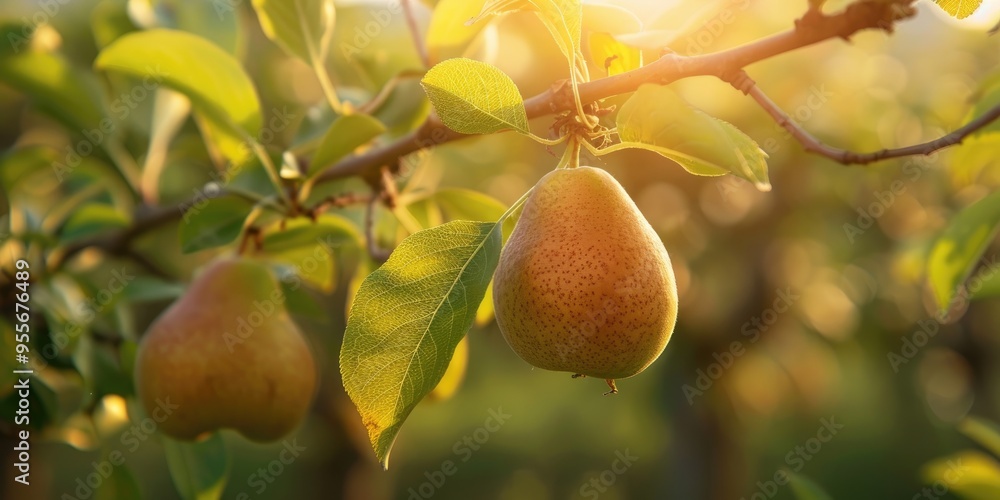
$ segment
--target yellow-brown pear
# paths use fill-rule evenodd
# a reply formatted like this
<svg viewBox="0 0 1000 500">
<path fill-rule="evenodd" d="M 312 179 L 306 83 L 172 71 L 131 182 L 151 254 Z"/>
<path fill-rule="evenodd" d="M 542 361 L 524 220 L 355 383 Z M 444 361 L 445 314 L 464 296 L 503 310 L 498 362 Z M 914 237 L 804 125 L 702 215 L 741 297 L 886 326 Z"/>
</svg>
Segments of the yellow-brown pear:
<svg viewBox="0 0 1000 500">
<path fill-rule="evenodd" d="M 276 279 L 263 264 L 243 258 L 229 258 L 213 262 L 196 277 L 183 296 L 154 321 L 139 345 L 135 369 L 136 387 L 147 414 L 156 419 L 159 427 L 166 434 L 185 441 L 221 428 L 233 428 L 253 441 L 274 441 L 289 433 L 300 423 L 310 407 L 316 384 L 316 368 L 307 342 L 286 311 L 283 294 Z"/>
<path fill-rule="evenodd" d="M 636 376 L 660 356 L 673 332 L 677 313 L 677 295 L 674 275 L 663 243 L 618 182 L 607 172 L 589 166 L 554 170 L 542 178 L 526 201 L 522 214 L 501 256 L 494 279 L 495 318 L 507 342 L 520 357 L 536 367 L 607 379 L 614 391 L 613 379 Z"/>
</svg>

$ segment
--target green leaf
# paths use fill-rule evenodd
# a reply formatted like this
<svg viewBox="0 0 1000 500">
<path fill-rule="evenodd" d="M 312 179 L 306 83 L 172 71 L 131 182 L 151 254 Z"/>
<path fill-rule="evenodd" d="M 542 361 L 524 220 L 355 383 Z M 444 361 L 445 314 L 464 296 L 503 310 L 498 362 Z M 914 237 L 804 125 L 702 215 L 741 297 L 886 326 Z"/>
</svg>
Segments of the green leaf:
<svg viewBox="0 0 1000 500">
<path fill-rule="evenodd" d="M 304 287 L 293 278 L 280 280 L 286 306 L 290 314 L 325 323 L 328 321 L 328 315 L 324 306 Z"/>
<path fill-rule="evenodd" d="M 142 498 L 141 489 L 134 475 L 124 462 L 120 465 L 116 465 L 109 477 L 103 480 L 98 488 L 94 492 L 93 500 L 136 500 Z M 105 454 L 102 460 L 106 463 L 115 463 L 110 460 L 108 454 Z M 116 450 L 111 453 L 117 453 L 121 454 L 122 450 Z"/>
<path fill-rule="evenodd" d="M 132 280 L 127 287 L 124 287 L 121 293 L 121 298 L 126 301 L 132 303 L 150 302 L 175 299 L 181 296 L 185 290 L 184 286 L 174 282 L 166 281 L 150 276 L 139 275 Z"/>
<path fill-rule="evenodd" d="M 518 11 L 534 11 L 539 18 L 549 31 L 560 50 L 566 57 L 571 68 L 575 68 L 575 62 L 580 49 L 583 15 L 580 0 L 489 0 L 483 7 L 480 13 L 472 22 L 477 22 L 485 17 L 506 14 Z"/>
<path fill-rule="evenodd" d="M 433 64 L 444 59 L 447 54 L 460 50 L 482 30 L 484 23 L 466 24 L 482 10 L 482 1 L 462 0 L 441 0 L 434 8 L 425 40 L 429 58 Z"/>
<path fill-rule="evenodd" d="M 237 2 L 174 0 L 129 0 L 129 13 L 136 24 L 147 30 L 159 28 L 175 29 L 192 33 L 210 41 L 231 54 L 236 54 L 240 51 L 242 43 L 241 16 L 232 6 L 238 6 Z"/>
<path fill-rule="evenodd" d="M 971 299 L 976 300 L 990 299 L 1000 297 L 1000 274 L 994 269 L 987 267 L 975 275 L 970 278 L 970 283 L 975 283 L 976 278 L 979 278 L 979 287 L 974 287 L 970 286 L 971 295 Z"/>
<path fill-rule="evenodd" d="M 559 48 L 566 57 L 571 69 L 575 67 L 577 56 L 582 54 L 581 49 L 582 17 L 581 0 L 529 0 L 538 9 L 537 14 L 550 32 Z"/>
<path fill-rule="evenodd" d="M 192 443 L 179 442 L 163 436 L 162 441 L 170 473 L 177 490 L 185 500 L 215 500 L 221 498 L 226 483 L 230 465 L 223 441 L 219 433 L 215 433 L 208 439 Z"/>
<path fill-rule="evenodd" d="M 236 239 L 242 231 L 243 223 L 253 208 L 254 204 L 244 198 L 233 196 L 224 196 L 211 199 L 202 206 L 192 206 L 185 214 L 180 226 L 180 236 L 183 253 L 189 253 L 226 244 Z"/>
<path fill-rule="evenodd" d="M 353 114 L 339 117 L 331 125 L 321 140 L 320 144 L 310 163 L 308 175 L 314 175 L 350 153 L 360 146 L 366 144 L 386 131 L 385 126 L 376 118 L 363 114 Z"/>
<path fill-rule="evenodd" d="M 963 184 L 974 183 L 984 170 L 997 164 L 996 159 L 996 152 L 1000 144 L 1000 121 L 995 121 L 975 131 L 963 140 L 960 145 L 956 145 L 950 159 L 950 172 Z M 966 115 L 963 121 L 968 123 L 979 117 L 984 115 L 1000 104 L 1000 72 L 994 72 L 983 79 L 978 88 L 970 98 L 974 103 Z"/>
<path fill-rule="evenodd" d="M 52 168 L 55 162 L 64 160 L 59 158 L 55 150 L 42 146 L 28 146 L 21 148 L 11 149 L 0 156 L 0 186 L 10 195 L 20 183 L 30 180 L 32 176 L 47 168 Z"/>
<path fill-rule="evenodd" d="M 324 34 L 328 34 L 333 29 L 336 15 L 333 0 L 253 0 L 253 6 L 256 11 L 265 35 L 284 49 L 288 53 L 298 57 L 310 65 L 316 62 L 322 63 L 327 47 L 324 43 Z"/>
<path fill-rule="evenodd" d="M 263 240 L 263 250 L 269 259 L 291 265 L 296 275 L 308 283 L 326 292 L 332 291 L 335 283 L 335 250 L 345 247 L 358 249 L 361 238 L 354 225 L 346 219 L 335 215 L 323 215 L 315 222 L 305 219 L 298 219 L 287 222 L 285 229 L 268 234 Z"/>
<path fill-rule="evenodd" d="M 513 81 L 497 68 L 485 63 L 463 58 L 455 58 L 439 63 L 428 71 L 421 82 L 436 111 L 444 123 L 454 131 L 467 134 L 485 134 L 507 129 L 512 129 L 525 134 L 529 132 L 526 112 L 519 92 Z"/>
<path fill-rule="evenodd" d="M 91 203 L 78 208 L 70 215 L 60 233 L 60 239 L 65 242 L 76 240 L 96 235 L 114 229 L 127 227 L 130 219 L 112 206 L 101 203 Z"/>
<path fill-rule="evenodd" d="M 105 114 L 102 109 L 99 87 L 93 75 L 87 72 L 79 71 L 58 55 L 34 51 L 22 51 L 17 54 L 9 54 L 0 50 L 0 81 L 31 97 L 35 106 L 58 120 L 75 132 L 79 133 L 85 130 L 99 129 Z"/>
<path fill-rule="evenodd" d="M 925 483 L 932 484 L 939 481 L 946 485 L 952 493 L 962 498 L 974 500 L 989 500 L 1000 498 L 1000 464 L 990 456 L 977 451 L 967 450 L 934 460 L 924 466 L 922 473 Z"/>
<path fill-rule="evenodd" d="M 789 475 L 790 486 L 797 500 L 832 500 L 832 498 L 817 484 L 804 476 L 790 472 L 785 472 Z"/>
<path fill-rule="evenodd" d="M 103 48 L 121 36 L 129 32 L 135 31 L 136 27 L 128 16 L 126 2 L 118 0 L 101 0 L 94 8 L 90 17 L 91 30 L 98 48 Z"/>
<path fill-rule="evenodd" d="M 297 219 L 287 222 L 284 229 L 275 231 L 266 235 L 263 240 L 263 251 L 270 253 L 275 253 L 305 247 L 311 248 L 315 245 L 324 245 L 328 248 L 334 248 L 346 245 L 360 245 L 361 238 L 354 224 L 347 219 L 333 214 L 326 214 L 317 218 L 316 222 L 306 219 Z"/>
<path fill-rule="evenodd" d="M 504 214 L 508 207 L 494 198 L 480 192 L 461 188 L 443 188 L 436 191 L 432 197 L 446 213 L 449 220 L 496 221 Z"/>
<path fill-rule="evenodd" d="M 654 151 L 678 163 L 694 175 L 720 175 L 731 172 L 749 181 L 762 191 L 771 190 L 767 174 L 766 153 L 749 137 L 732 125 L 709 115 L 687 103 L 667 87 L 652 85 L 642 85 L 622 107 L 617 118 L 618 132 L 624 146 Z"/>
<path fill-rule="evenodd" d="M 992 131 L 972 135 L 953 149 L 949 167 L 953 176 L 959 179 L 962 184 L 973 184 L 985 170 L 998 165 L 996 151 L 1000 150 L 1000 133 Z"/>
<path fill-rule="evenodd" d="M 116 355 L 108 346 L 99 344 L 89 336 L 82 336 L 73 355 L 73 359 L 83 378 L 88 400 L 95 403 L 108 394 L 115 394 L 127 397 L 135 394 L 132 379 L 125 376 Z"/>
<path fill-rule="evenodd" d="M 26 18 L 21 21 L 16 21 L 10 18 L 0 19 L 0 42 L 0 56 L 17 54 L 26 49 L 30 50 L 34 48 L 33 43 L 37 30 L 32 28 L 32 25 L 28 23 Z"/>
<path fill-rule="evenodd" d="M 226 157 L 240 164 L 250 155 L 245 141 L 257 135 L 262 123 L 260 107 L 256 91 L 249 77 L 235 58 L 204 38 L 185 32 L 163 29 L 126 34 L 101 51 L 95 62 L 95 68 L 124 73 L 142 79 L 144 84 L 163 84 L 184 94 L 191 100 L 200 117 L 199 123 L 209 142 L 216 145 Z"/>
<path fill-rule="evenodd" d="M 976 417 L 967 417 L 958 425 L 958 430 L 987 449 L 996 456 L 1000 458 L 1000 426 L 991 421 Z"/>
<path fill-rule="evenodd" d="M 448 220 L 496 221 L 504 214 L 508 207 L 496 199 L 477 191 L 459 188 L 444 188 L 437 191 L 430 197 L 444 212 Z M 513 219 L 505 221 L 502 232 L 504 240 L 509 236 L 513 229 Z"/>
<path fill-rule="evenodd" d="M 445 372 L 456 347 L 471 326 L 498 262 L 502 243 L 498 223 L 456 221 L 414 233 L 399 245 L 386 263 L 367 277 L 361 286 L 351 308 L 340 356 L 340 365 L 345 389 L 358 409 L 380 463 L 387 468 L 390 450 L 402 424 L 418 402 L 434 388 Z"/>
<path fill-rule="evenodd" d="M 939 309 L 946 312 L 960 286 L 964 283 L 996 234 L 1000 220 L 1000 192 L 995 192 L 971 205 L 952 218 L 948 226 L 934 244 L 929 255 L 927 265 L 927 276 Z"/>
<path fill-rule="evenodd" d="M 963 19 L 971 15 L 979 8 L 982 3 L 982 0 L 934 0 L 935 3 L 943 10 L 952 16 L 958 19 Z"/>
</svg>

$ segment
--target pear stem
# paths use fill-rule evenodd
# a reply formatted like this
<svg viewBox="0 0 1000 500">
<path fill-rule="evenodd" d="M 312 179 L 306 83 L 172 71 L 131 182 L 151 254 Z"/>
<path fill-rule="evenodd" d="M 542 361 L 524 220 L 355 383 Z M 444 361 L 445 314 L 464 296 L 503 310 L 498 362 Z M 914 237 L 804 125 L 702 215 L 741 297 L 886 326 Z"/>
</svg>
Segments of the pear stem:
<svg viewBox="0 0 1000 500">
<path fill-rule="evenodd" d="M 580 155 L 581 145 L 579 136 L 572 134 L 561 159 L 556 168 L 577 168 L 580 164 Z"/>
<path fill-rule="evenodd" d="M 614 379 L 606 379 L 606 383 L 607 383 L 611 390 L 608 392 L 603 395 L 617 394 L 618 392 Z"/>
</svg>

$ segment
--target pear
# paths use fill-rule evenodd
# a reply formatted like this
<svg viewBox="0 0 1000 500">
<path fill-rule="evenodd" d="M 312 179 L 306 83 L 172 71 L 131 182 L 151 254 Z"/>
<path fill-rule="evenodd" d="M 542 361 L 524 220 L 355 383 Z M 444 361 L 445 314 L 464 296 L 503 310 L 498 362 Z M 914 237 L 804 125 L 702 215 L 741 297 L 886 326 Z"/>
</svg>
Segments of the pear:
<svg viewBox="0 0 1000 500">
<path fill-rule="evenodd" d="M 284 308 L 284 296 L 276 279 L 262 263 L 242 258 L 227 258 L 210 263 L 193 281 L 184 295 L 155 320 L 142 339 L 137 352 L 135 375 L 138 395 L 146 410 L 165 434 L 181 440 L 190 440 L 221 428 L 233 428 L 251 440 L 262 442 L 277 440 L 292 431 L 305 416 L 311 404 L 316 384 L 316 367 L 307 342 Z"/>
<path fill-rule="evenodd" d="M 670 339 L 677 317 L 677 296 L 675 279 L 664 244 L 618 182 L 608 172 L 588 166 L 554 170 L 540 180 L 526 201 L 521 216 L 502 254 L 494 278 L 493 297 L 497 322 L 506 341 L 520 357 L 535 367 L 606 379 L 613 392 L 617 392 L 613 380 L 639 374 L 659 357 Z"/>
</svg>

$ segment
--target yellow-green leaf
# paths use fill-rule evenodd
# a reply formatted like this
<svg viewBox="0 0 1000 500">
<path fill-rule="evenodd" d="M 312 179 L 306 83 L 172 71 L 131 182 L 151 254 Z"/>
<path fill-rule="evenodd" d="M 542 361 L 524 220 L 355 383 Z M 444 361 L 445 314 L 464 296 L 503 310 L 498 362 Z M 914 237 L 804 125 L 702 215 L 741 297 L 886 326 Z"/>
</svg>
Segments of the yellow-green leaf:
<svg viewBox="0 0 1000 500">
<path fill-rule="evenodd" d="M 310 176 L 331 165 L 336 161 L 352 152 L 358 147 L 370 141 L 386 131 L 385 126 L 376 118 L 363 114 L 353 114 L 339 117 L 331 125 L 323 137 L 318 148 L 311 161 L 308 172 Z"/>
<path fill-rule="evenodd" d="M 958 425 L 958 430 L 984 447 L 998 457 L 1000 457 L 1000 426 L 991 421 L 975 417 L 967 417 Z"/>
<path fill-rule="evenodd" d="M 426 45 L 431 64 L 441 61 L 448 53 L 462 48 L 479 33 L 484 24 L 469 23 L 482 9 L 482 0 L 441 0 L 434 8 L 426 37 Z"/>
<path fill-rule="evenodd" d="M 182 251 L 189 253 L 226 244 L 234 240 L 240 235 L 245 220 L 254 207 L 253 203 L 241 197 L 233 196 L 222 196 L 212 199 L 200 206 L 196 205 L 191 206 L 183 216 L 179 229 Z"/>
<path fill-rule="evenodd" d="M 982 256 L 986 248 L 996 235 L 1000 221 L 1000 190 L 969 206 L 953 217 L 948 226 L 933 245 L 927 263 L 927 276 L 939 310 L 946 311 L 956 294 Z"/>
<path fill-rule="evenodd" d="M 220 1 L 160 0 L 128 0 L 128 14 L 134 24 L 146 30 L 160 28 L 175 29 L 191 33 L 209 40 L 231 54 L 238 55 L 243 47 L 242 17 L 236 8 L 239 3 Z"/>
<path fill-rule="evenodd" d="M 946 12 L 957 19 L 963 19 L 973 14 L 979 7 L 982 3 L 982 0 L 935 0 L 935 3 Z"/>
<path fill-rule="evenodd" d="M 625 45 L 606 32 L 593 32 L 589 38 L 589 44 L 591 60 L 598 67 L 605 70 L 608 76 L 611 76 L 636 69 L 642 66 L 642 53 L 639 49 Z"/>
<path fill-rule="evenodd" d="M 270 233 L 264 237 L 262 246 L 264 253 L 268 258 L 288 266 L 292 272 L 305 282 L 325 292 L 332 292 L 335 282 L 335 252 L 342 248 L 356 248 L 360 246 L 361 237 L 352 223 L 346 219 L 332 214 L 321 215 L 315 222 L 307 219 L 296 219 L 288 222 L 284 228 Z"/>
<path fill-rule="evenodd" d="M 457 346 L 446 371 L 433 390 L 428 394 L 427 399 L 430 401 L 441 401 L 449 399 L 459 388 L 464 378 L 469 356 L 468 336 L 464 336 Z"/>
<path fill-rule="evenodd" d="M 509 129 L 528 134 L 527 117 L 521 96 L 514 82 L 505 74 L 494 66 L 462 57 L 441 62 L 428 71 L 421 83 L 442 121 L 451 129 L 465 134 L 485 134 Z"/>
<path fill-rule="evenodd" d="M 391 255 L 388 261 L 364 280 L 351 307 L 340 356 L 341 375 L 348 394 L 357 407 L 379 462 L 387 468 L 390 450 L 404 421 L 420 400 L 434 389 L 446 371 L 456 347 L 473 323 L 478 305 L 483 298 L 499 259 L 501 244 L 500 223 L 455 221 L 436 227 L 420 231 L 406 238 Z"/>
<path fill-rule="evenodd" d="M 655 85 L 642 85 L 622 107 L 617 118 L 617 129 L 623 145 L 654 151 L 678 163 L 694 175 L 721 175 L 731 172 L 749 181 L 762 191 L 771 190 L 767 172 L 766 154 L 755 141 L 731 124 L 711 116 L 687 103 L 669 88 Z"/>
<path fill-rule="evenodd" d="M 97 84 L 92 75 L 87 72 L 79 71 L 58 55 L 37 51 L 23 50 L 17 53 L 0 51 L 0 81 L 31 97 L 37 107 L 60 121 L 75 132 L 79 133 L 85 130 L 99 129 L 104 113 L 100 105 L 101 100 Z"/>
<path fill-rule="evenodd" d="M 65 241 L 79 240 L 115 229 L 126 228 L 130 221 L 128 216 L 110 205 L 102 203 L 88 203 L 74 210 L 60 230 L 60 240 Z"/>
<path fill-rule="evenodd" d="M 203 38 L 185 32 L 162 29 L 148 30 L 124 35 L 100 52 L 95 62 L 96 68 L 128 74 L 140 79 L 147 84 L 163 84 L 186 95 L 202 118 L 202 129 L 209 139 L 221 145 L 229 158 L 246 158 L 249 148 L 245 147 L 246 138 L 256 136 L 262 124 L 260 105 L 252 82 L 237 60 L 216 45 Z"/>
<path fill-rule="evenodd" d="M 557 44 L 573 68 L 578 54 L 582 54 L 580 47 L 582 28 L 582 9 L 580 0 L 530 0 L 538 10 L 538 15 L 551 33 Z"/>
<path fill-rule="evenodd" d="M 474 18 L 472 22 L 477 22 L 485 17 L 505 14 L 518 11 L 534 11 L 549 31 L 560 50 L 566 56 L 571 68 L 575 67 L 576 56 L 581 53 L 580 46 L 582 27 L 582 9 L 580 0 L 489 0 L 483 7 L 479 15 Z"/>
<path fill-rule="evenodd" d="M 922 473 L 924 480 L 928 485 L 939 481 L 946 485 L 950 491 L 962 498 L 973 500 L 992 500 L 1000 497 L 1000 465 L 991 457 L 983 453 L 976 451 L 967 450 L 934 460 L 924 466 Z"/>
<path fill-rule="evenodd" d="M 329 46 L 327 42 L 334 27 L 336 12 L 333 0 L 252 0 L 265 35 L 289 53 L 300 58 L 308 64 L 312 65 L 314 61 L 322 63 Z"/>
</svg>

